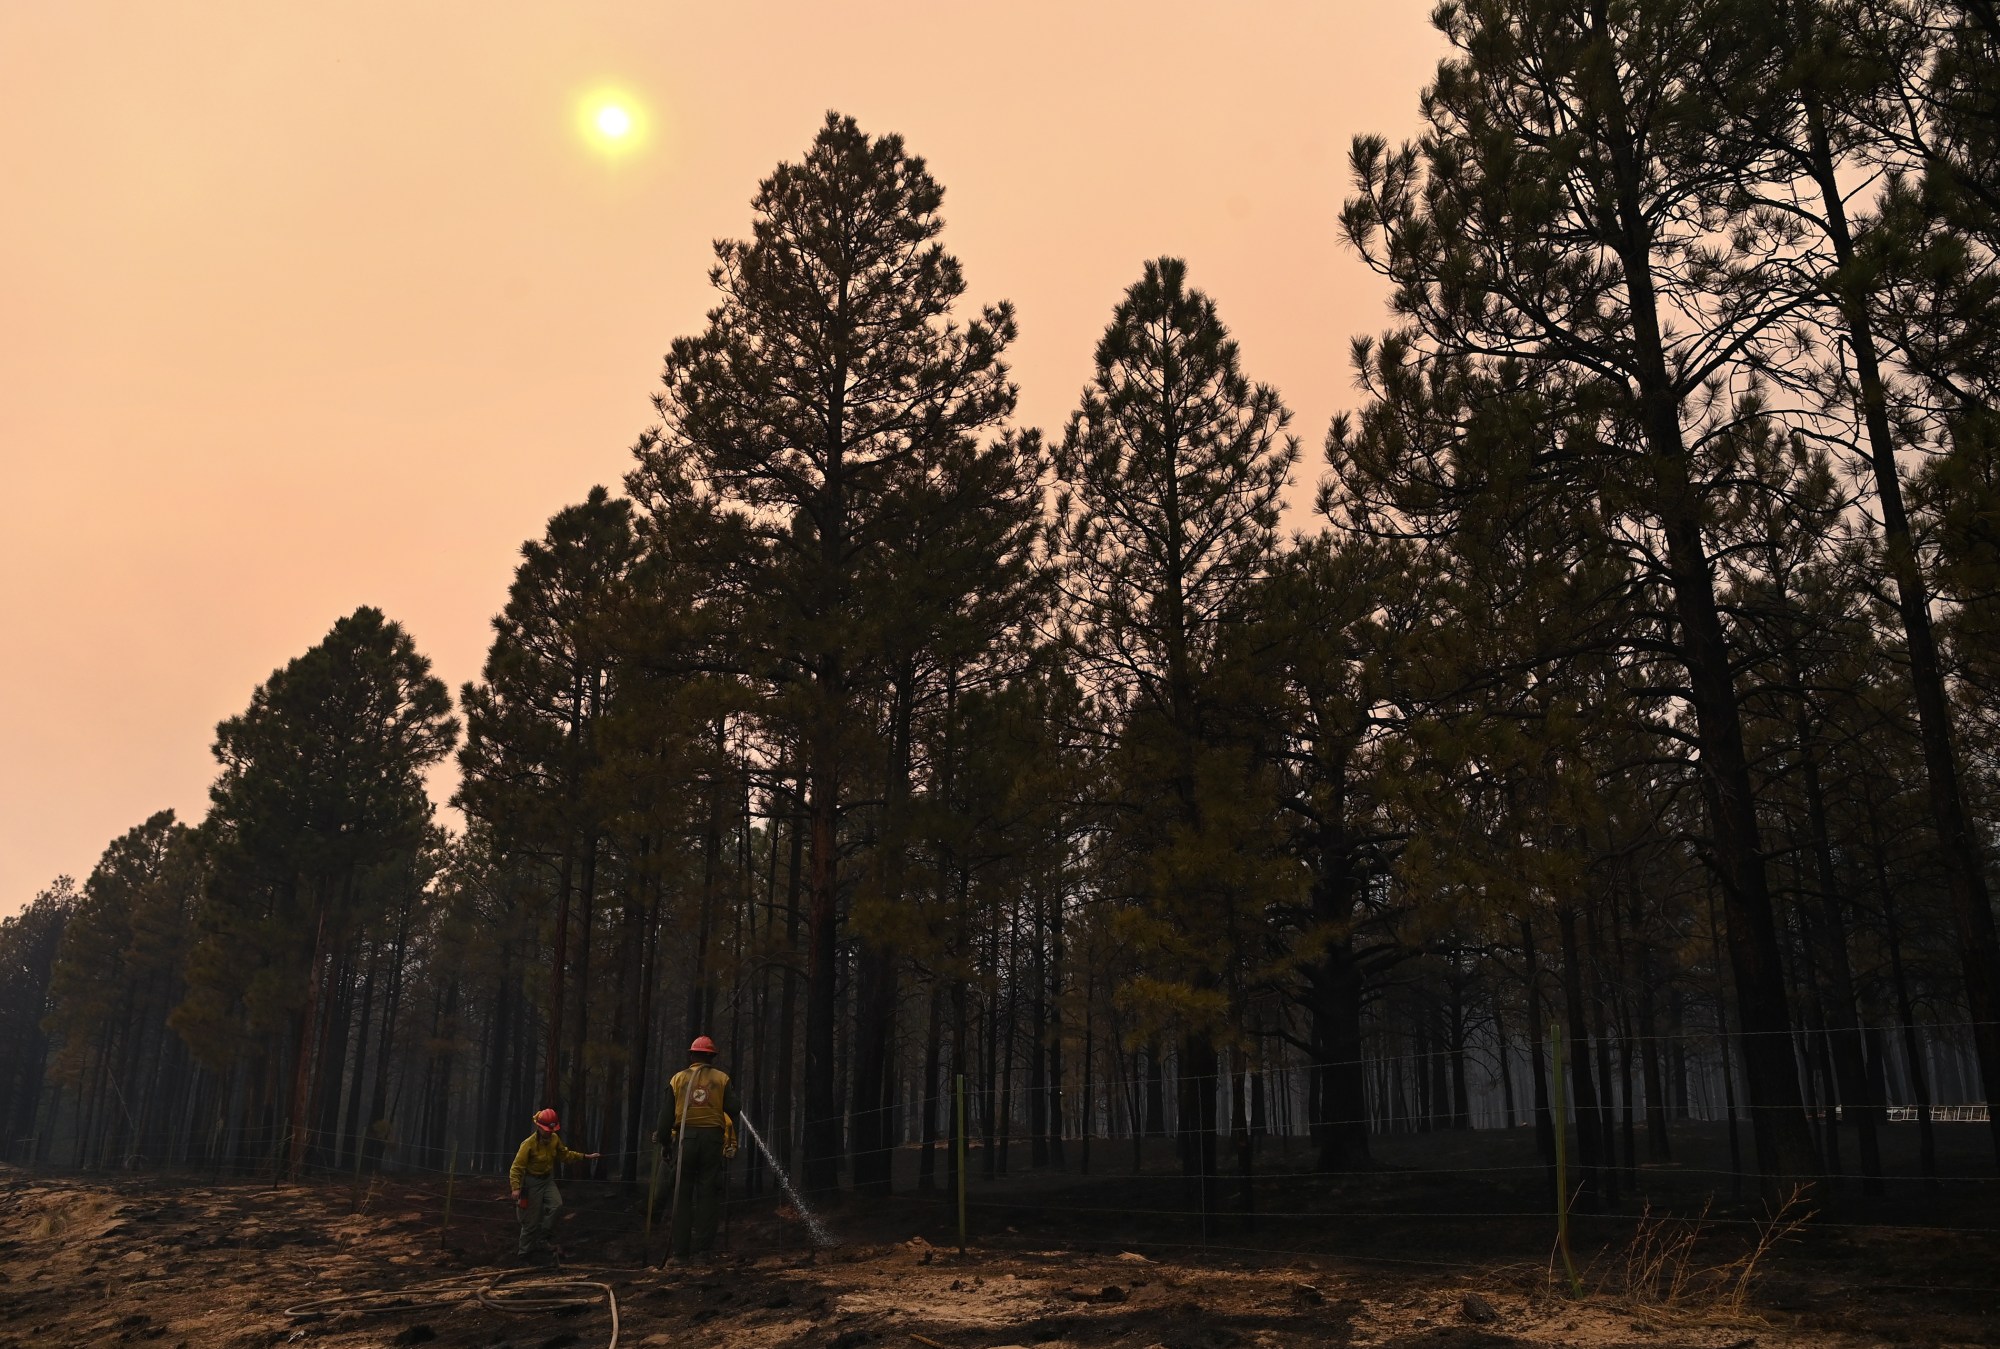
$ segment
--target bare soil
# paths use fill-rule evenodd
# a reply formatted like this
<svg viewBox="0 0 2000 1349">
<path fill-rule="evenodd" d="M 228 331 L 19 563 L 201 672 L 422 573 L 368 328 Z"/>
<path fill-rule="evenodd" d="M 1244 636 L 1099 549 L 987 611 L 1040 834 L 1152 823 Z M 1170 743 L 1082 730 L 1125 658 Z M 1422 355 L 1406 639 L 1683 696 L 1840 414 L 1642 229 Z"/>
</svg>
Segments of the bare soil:
<svg viewBox="0 0 2000 1349">
<path fill-rule="evenodd" d="M 1546 1224 L 1454 1222 L 1447 1211 L 1376 1222 L 1363 1210 L 1316 1220 L 1323 1250 L 1279 1251 L 1278 1198 L 1407 1210 L 1424 1198 L 1420 1180 L 1395 1176 L 1321 1195 L 1301 1180 L 1258 1200 L 1275 1215 L 1255 1231 L 1264 1249 L 1189 1241 L 1173 1217 L 1134 1212 L 1159 1203 L 1161 1176 L 1016 1184 L 1004 1209 L 988 1195 L 976 1244 L 962 1255 L 950 1243 L 947 1208 L 911 1199 L 847 1203 L 828 1217 L 842 1244 L 813 1252 L 795 1218 L 770 1200 L 734 1205 L 724 1253 L 712 1264 L 660 1269 L 635 1197 L 610 1183 L 567 1183 L 562 1278 L 513 1260 L 513 1211 L 489 1181 L 457 1184 L 451 1228 L 444 1231 L 441 1180 L 386 1177 L 358 1192 L 342 1181 L 282 1186 L 149 1177 L 52 1177 L 0 1169 L 0 1346 L 460 1346 L 593 1349 L 613 1343 L 609 1295 L 616 1296 L 621 1346 L 997 1349 L 1003 1346 L 1235 1349 L 1269 1346 L 1424 1346 L 1428 1349 L 1570 1346 L 1720 1349 L 2000 1344 L 2000 1244 L 1976 1222 L 1983 1197 L 1951 1233 L 1814 1222 L 1763 1255 L 1747 1284 L 1734 1277 L 1757 1244 L 1754 1225 L 1719 1226 L 1684 1244 L 1668 1279 L 1634 1290 L 1645 1252 L 1639 1214 L 1581 1226 L 1585 1296 L 1572 1298 L 1550 1268 Z M 1687 1230 L 1654 1228 L 1655 1247 Z"/>
</svg>

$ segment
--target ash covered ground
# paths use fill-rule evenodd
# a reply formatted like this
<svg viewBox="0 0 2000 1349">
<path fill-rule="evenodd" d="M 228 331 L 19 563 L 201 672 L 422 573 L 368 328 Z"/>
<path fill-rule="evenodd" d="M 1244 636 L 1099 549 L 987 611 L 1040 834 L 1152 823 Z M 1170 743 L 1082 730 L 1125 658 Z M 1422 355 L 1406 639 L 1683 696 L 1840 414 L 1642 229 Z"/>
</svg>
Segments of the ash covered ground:
<svg viewBox="0 0 2000 1349">
<path fill-rule="evenodd" d="M 1518 1203 L 1503 1193 L 1466 1195 L 1463 1183 L 1392 1170 L 1318 1194 L 1274 1177 L 1267 1208 L 1281 1195 L 1355 1209 L 1287 1230 L 1276 1216 L 1205 1248 L 1166 1218 L 1147 1216 L 1162 1177 L 1025 1177 L 975 1210 L 981 1230 L 968 1252 L 955 1250 L 947 1205 L 906 1197 L 841 1204 L 826 1216 L 841 1245 L 815 1252 L 797 1218 L 772 1199 L 733 1204 L 723 1252 L 711 1266 L 654 1268 L 663 1250 L 632 1193 L 610 1183 L 568 1182 L 562 1278 L 513 1260 L 513 1214 L 494 1181 L 459 1181 L 450 1230 L 442 1230 L 444 1184 L 431 1177 L 287 1184 L 153 1176 L 69 1177 L 0 1169 L 0 1346 L 467 1346 L 557 1349 L 611 1345 L 616 1298 L 619 1346 L 997 1349 L 1001 1346 L 1238 1349 L 1267 1346 L 1640 1346 L 1681 1349 L 2000 1344 L 2000 1236 L 1978 1217 L 1988 1185 L 1923 1200 L 1926 1223 L 1836 1203 L 1763 1253 L 1748 1281 L 1736 1278 L 1760 1231 L 1752 1223 L 1650 1224 L 1640 1211 L 1578 1224 L 1584 1295 L 1574 1298 L 1551 1266 L 1546 1223 L 1451 1221 L 1440 1204 Z"/>
</svg>

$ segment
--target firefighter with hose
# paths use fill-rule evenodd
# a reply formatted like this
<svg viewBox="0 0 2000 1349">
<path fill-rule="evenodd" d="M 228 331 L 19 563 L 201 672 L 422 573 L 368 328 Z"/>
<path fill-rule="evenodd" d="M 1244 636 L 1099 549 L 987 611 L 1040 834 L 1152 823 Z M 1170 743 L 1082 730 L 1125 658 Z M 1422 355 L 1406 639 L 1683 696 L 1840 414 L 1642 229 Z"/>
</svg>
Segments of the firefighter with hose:
<svg viewBox="0 0 2000 1349">
<path fill-rule="evenodd" d="M 521 1144 L 508 1175 L 520 1225 L 517 1254 L 525 1259 L 546 1251 L 556 1260 L 560 1258 L 553 1241 L 554 1225 L 563 1200 L 555 1182 L 555 1166 L 560 1162 L 595 1160 L 602 1154 L 578 1152 L 562 1144 L 559 1117 L 554 1109 L 544 1108 L 533 1116 L 535 1131 Z"/>
<path fill-rule="evenodd" d="M 737 1154 L 736 1124 L 728 1108 L 729 1076 L 714 1064 L 718 1049 L 710 1037 L 702 1034 L 691 1043 L 689 1066 L 671 1078 L 671 1097 L 655 1137 L 673 1159 L 672 1256 L 684 1260 L 706 1256 L 713 1252 L 720 1215 L 721 1190 L 726 1161 Z"/>
</svg>

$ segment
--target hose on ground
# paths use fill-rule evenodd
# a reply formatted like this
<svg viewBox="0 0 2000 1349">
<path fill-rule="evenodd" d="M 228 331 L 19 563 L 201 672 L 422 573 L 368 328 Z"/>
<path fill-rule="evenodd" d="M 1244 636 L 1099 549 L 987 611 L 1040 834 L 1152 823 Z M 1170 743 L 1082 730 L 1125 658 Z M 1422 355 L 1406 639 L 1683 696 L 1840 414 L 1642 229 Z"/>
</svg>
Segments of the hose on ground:
<svg viewBox="0 0 2000 1349">
<path fill-rule="evenodd" d="M 611 1284 L 585 1278 L 552 1277 L 512 1280 L 510 1271 L 497 1274 L 481 1274 L 408 1286 L 400 1289 L 363 1290 L 323 1296 L 285 1308 L 282 1314 L 295 1320 L 311 1320 L 344 1312 L 365 1315 L 415 1310 L 431 1307 L 452 1307 L 471 1301 L 501 1313 L 527 1314 L 596 1304 L 601 1297 L 608 1308 L 611 1324 L 608 1349 L 619 1349 L 620 1319 L 617 1298 Z"/>
</svg>

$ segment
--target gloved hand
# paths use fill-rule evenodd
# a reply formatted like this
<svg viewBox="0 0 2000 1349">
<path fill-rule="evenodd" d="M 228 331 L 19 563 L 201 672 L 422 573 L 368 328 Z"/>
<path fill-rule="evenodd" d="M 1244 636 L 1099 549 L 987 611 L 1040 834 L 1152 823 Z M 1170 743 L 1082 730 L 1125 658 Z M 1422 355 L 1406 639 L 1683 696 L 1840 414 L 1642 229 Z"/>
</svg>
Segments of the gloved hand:
<svg viewBox="0 0 2000 1349">
<path fill-rule="evenodd" d="M 516 1202 L 517 1207 L 524 1209 L 528 1206 L 527 1198 L 523 1192 L 519 1190 L 512 1191 L 513 1198 Z"/>
<path fill-rule="evenodd" d="M 722 1152 L 725 1160 L 732 1159 L 738 1154 L 738 1135 L 734 1121 L 725 1116 L 724 1123 L 724 1139 Z"/>
</svg>

